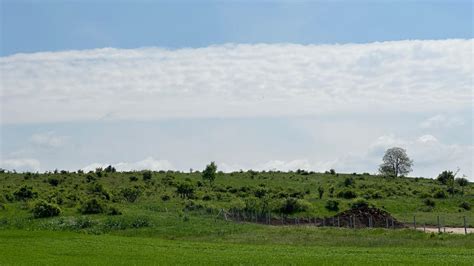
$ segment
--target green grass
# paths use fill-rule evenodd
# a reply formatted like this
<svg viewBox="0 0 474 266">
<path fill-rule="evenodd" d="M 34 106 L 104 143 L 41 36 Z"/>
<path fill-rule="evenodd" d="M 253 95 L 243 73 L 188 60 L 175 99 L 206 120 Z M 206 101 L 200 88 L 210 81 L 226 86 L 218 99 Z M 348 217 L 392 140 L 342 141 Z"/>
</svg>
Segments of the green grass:
<svg viewBox="0 0 474 266">
<path fill-rule="evenodd" d="M 259 211 L 269 209 L 276 218 L 280 216 L 279 206 L 288 197 L 296 197 L 307 209 L 290 214 L 289 217 L 326 217 L 337 213 L 324 208 L 327 200 L 338 200 L 341 211 L 348 209 L 353 200 L 335 197 L 339 191 L 350 190 L 373 205 L 389 212 L 399 220 L 411 223 L 415 214 L 419 224 L 435 224 L 438 214 L 445 225 L 462 225 L 463 216 L 473 225 L 474 213 L 459 207 L 460 202 L 467 202 L 474 206 L 474 187 L 471 182 L 461 194 L 459 187 L 454 195 L 435 200 L 435 208 L 427 209 L 423 202 L 426 197 L 432 198 L 437 191 L 447 189 L 435 180 L 419 178 L 388 178 L 370 175 L 267 172 L 263 173 L 241 172 L 226 174 L 220 173 L 212 187 L 202 182 L 200 173 L 152 172 L 151 180 L 143 181 L 141 172 L 117 173 L 102 173 L 100 177 L 95 173 L 50 173 L 42 174 L 0 173 L 0 265 L 19 264 L 67 265 L 72 264 L 305 264 L 435 264 L 472 265 L 474 235 L 428 234 L 412 230 L 325 228 L 309 226 L 275 226 L 227 221 L 217 214 L 222 210 Z M 90 198 L 99 199 L 107 207 L 116 207 L 122 215 L 94 214 L 83 215 L 79 211 L 80 206 Z M 57 217 L 33 219 L 32 208 L 39 199 L 61 207 L 61 214 Z M 25 200 L 15 199 L 15 192 L 24 185 L 32 187 L 35 197 Z M 188 181 L 194 188 L 194 193 L 183 199 L 177 192 L 177 184 Z M 140 192 L 135 202 L 128 202 L 121 191 L 125 188 L 137 188 Z M 318 193 L 319 186 L 326 191 L 320 200 Z M 52 177 L 60 182 L 56 187 L 50 183 Z M 352 179 L 352 185 L 344 185 L 347 178 Z M 131 181 L 130 176 L 138 176 L 138 181 Z M 334 195 L 329 195 L 330 187 L 334 187 Z M 90 188 L 101 186 L 99 192 Z M 257 194 L 263 187 L 264 195 Z"/>
<path fill-rule="evenodd" d="M 316 264 L 393 265 L 449 265 L 472 265 L 473 249 L 472 236 L 466 246 L 450 246 L 449 236 L 446 240 L 434 239 L 432 244 L 439 243 L 434 246 L 424 247 L 422 243 L 430 240 L 418 239 L 415 243 L 418 247 L 406 246 L 402 244 L 395 246 L 363 241 L 357 244 L 357 235 L 350 237 L 346 235 L 344 239 L 351 238 L 354 245 L 346 243 L 335 245 L 335 241 L 325 242 L 298 239 L 299 244 L 281 243 L 273 241 L 272 237 L 243 243 L 241 238 L 233 242 L 229 242 L 225 239 L 217 242 L 182 240 L 171 240 L 154 237 L 105 235 L 92 235 L 64 232 L 3 230 L 0 234 L 0 265 L 19 264 L 65 265 L 101 264 L 118 265 L 167 264 L 205 264 L 212 265 L 235 264 L 275 264 L 279 265 L 298 264 L 312 265 Z M 329 235 L 342 233 L 337 231 L 351 231 L 346 229 L 330 229 L 329 231 L 313 232 L 319 235 Z M 365 231 L 364 235 L 383 241 L 387 237 L 379 232 L 373 234 Z M 401 231 L 399 235 L 402 239 L 405 232 Z M 283 237 L 289 236 L 285 233 Z"/>
</svg>

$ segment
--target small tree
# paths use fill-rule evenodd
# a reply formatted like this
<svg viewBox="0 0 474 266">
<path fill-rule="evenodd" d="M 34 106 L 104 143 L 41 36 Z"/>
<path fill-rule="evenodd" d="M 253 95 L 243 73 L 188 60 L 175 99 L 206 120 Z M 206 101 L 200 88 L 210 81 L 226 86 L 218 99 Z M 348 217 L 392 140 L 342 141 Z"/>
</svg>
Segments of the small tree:
<svg viewBox="0 0 474 266">
<path fill-rule="evenodd" d="M 463 178 L 456 178 L 455 180 L 458 185 L 461 186 L 462 192 L 463 195 L 464 193 L 464 187 L 468 185 L 469 183 L 469 182 L 466 178 L 462 177 Z"/>
<path fill-rule="evenodd" d="M 455 187 L 454 189 L 455 184 L 455 180 L 456 176 L 459 171 L 459 169 L 454 173 L 451 171 L 444 171 L 438 175 L 437 180 L 441 182 L 442 184 L 447 186 L 447 191 L 453 196 L 455 191 Z"/>
<path fill-rule="evenodd" d="M 407 156 L 405 148 L 394 147 L 387 150 L 383 158 L 383 163 L 379 166 L 379 171 L 381 174 L 395 177 L 406 174 L 412 171 L 413 161 Z"/>
<path fill-rule="evenodd" d="M 453 179 L 454 181 L 455 176 L 453 172 L 447 170 L 442 172 L 438 175 L 437 180 L 444 185 L 447 185 L 452 182 Z"/>
<path fill-rule="evenodd" d="M 211 187 L 216 177 L 217 165 L 216 166 L 215 162 L 211 162 L 210 164 L 206 166 L 206 167 L 203 171 L 202 175 L 202 179 L 205 181 L 207 180 L 209 183 Z"/>
<path fill-rule="evenodd" d="M 319 185 L 318 190 L 319 199 L 322 199 L 322 197 L 324 193 L 324 189 L 321 185 L 320 187 Z"/>
</svg>

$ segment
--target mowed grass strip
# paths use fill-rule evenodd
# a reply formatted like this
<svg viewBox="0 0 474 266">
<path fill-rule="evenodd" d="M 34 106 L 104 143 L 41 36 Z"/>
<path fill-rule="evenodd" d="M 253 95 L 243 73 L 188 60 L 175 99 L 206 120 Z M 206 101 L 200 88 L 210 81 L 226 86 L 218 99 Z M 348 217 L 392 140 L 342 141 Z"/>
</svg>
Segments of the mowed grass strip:
<svg viewBox="0 0 474 266">
<path fill-rule="evenodd" d="M 415 265 L 471 265 L 474 254 L 473 249 L 467 248 L 433 247 L 428 248 L 418 247 L 350 247 L 310 245 L 304 246 L 300 245 L 264 244 L 199 242 L 182 240 L 166 240 L 161 238 L 139 237 L 130 237 L 111 235 L 91 235 L 66 232 L 34 231 L 2 230 L 0 234 L 0 265 L 7 265 L 82 265 L 86 264 L 105 265 L 183 264 L 206 264 L 210 265 L 237 264 L 256 264 L 287 265 L 291 264 L 306 265 L 322 264 L 381 265 Z"/>
</svg>

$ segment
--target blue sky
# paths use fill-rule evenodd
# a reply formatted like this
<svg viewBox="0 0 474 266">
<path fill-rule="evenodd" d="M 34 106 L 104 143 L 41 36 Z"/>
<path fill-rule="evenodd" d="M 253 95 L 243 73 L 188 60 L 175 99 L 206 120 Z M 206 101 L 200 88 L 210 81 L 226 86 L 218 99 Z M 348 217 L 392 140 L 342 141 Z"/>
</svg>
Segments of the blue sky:
<svg viewBox="0 0 474 266">
<path fill-rule="evenodd" d="M 2 0 L 2 43 L 1 56 L 24 52 L 53 51 L 75 49 L 87 49 L 104 47 L 131 48 L 154 46 L 173 48 L 198 47 L 227 43 L 297 43 L 301 44 L 340 43 L 365 43 L 379 41 L 418 39 L 472 38 L 472 1 L 341 1 L 233 1 L 52 1 L 16 1 Z"/>
<path fill-rule="evenodd" d="M 115 165 L 119 170 L 162 169 L 199 169 L 214 159 L 221 170 L 256 169 L 294 170 L 298 168 L 321 171 L 333 168 L 341 172 L 376 172 L 384 151 L 393 146 L 404 147 L 415 162 L 413 176 L 435 177 L 440 171 L 461 169 L 459 173 L 473 180 L 473 60 L 473 5 L 471 1 L 310 1 L 172 1 L 2 1 L 1 6 L 0 71 L 1 75 L 0 168 L 32 171 L 92 169 L 109 164 Z"/>
</svg>

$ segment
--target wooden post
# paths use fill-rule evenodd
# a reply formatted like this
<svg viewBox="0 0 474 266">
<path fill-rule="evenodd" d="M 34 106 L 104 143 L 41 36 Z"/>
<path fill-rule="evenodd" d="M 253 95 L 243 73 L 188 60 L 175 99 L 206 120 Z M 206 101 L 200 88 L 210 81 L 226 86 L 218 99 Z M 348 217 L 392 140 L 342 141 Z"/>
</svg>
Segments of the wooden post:
<svg viewBox="0 0 474 266">
<path fill-rule="evenodd" d="M 466 218 L 467 217 L 463 216 L 464 225 L 464 229 L 466 236 L 467 234 L 467 227 Z"/>
<path fill-rule="evenodd" d="M 352 216 L 350 216 L 349 219 L 349 227 L 352 228 Z"/>
<path fill-rule="evenodd" d="M 440 221 L 439 216 L 438 214 L 437 218 L 438 232 L 439 233 L 441 233 Z"/>
<path fill-rule="evenodd" d="M 423 226 L 423 231 L 426 232 L 426 223 L 424 223 Z"/>
<path fill-rule="evenodd" d="M 386 217 L 386 226 L 387 230 L 389 226 L 388 220 L 388 217 Z"/>
<path fill-rule="evenodd" d="M 394 221 L 392 217 L 391 219 L 391 226 L 393 230 L 394 228 Z"/>
<path fill-rule="evenodd" d="M 332 220 L 332 226 L 335 226 L 335 218 L 333 215 Z"/>
<path fill-rule="evenodd" d="M 353 227 L 355 230 L 356 226 L 356 215 L 354 215 L 353 218 Z"/>
<path fill-rule="evenodd" d="M 337 217 L 338 227 L 340 227 L 340 217 L 339 216 Z"/>
<path fill-rule="evenodd" d="M 325 217 L 323 217 L 323 227 L 326 226 L 325 223 Z"/>
<path fill-rule="evenodd" d="M 414 228 L 416 231 L 416 215 L 413 216 L 413 222 Z"/>
</svg>

